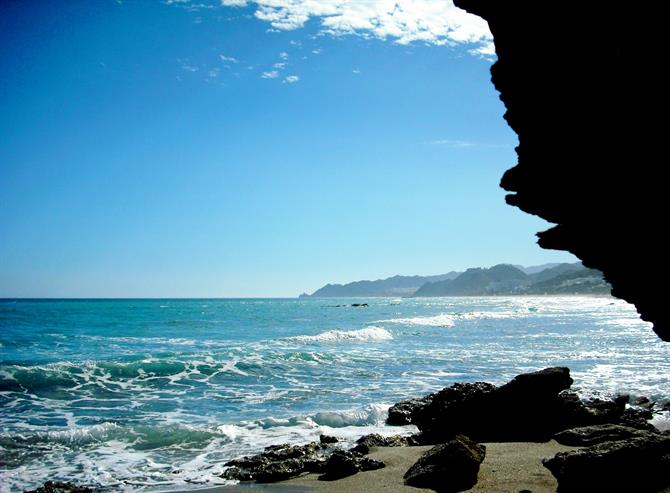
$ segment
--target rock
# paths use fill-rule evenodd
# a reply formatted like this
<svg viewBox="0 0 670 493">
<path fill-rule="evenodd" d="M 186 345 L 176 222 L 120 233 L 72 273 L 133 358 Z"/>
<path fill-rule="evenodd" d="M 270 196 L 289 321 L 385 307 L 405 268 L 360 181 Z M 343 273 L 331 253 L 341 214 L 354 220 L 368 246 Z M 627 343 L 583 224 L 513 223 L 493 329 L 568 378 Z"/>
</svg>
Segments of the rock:
<svg viewBox="0 0 670 493">
<path fill-rule="evenodd" d="M 430 395 L 420 398 L 398 402 L 389 408 L 386 423 L 393 426 L 399 426 L 413 424 L 412 417 L 418 410 L 430 404 L 433 400 L 434 394 L 430 394 Z"/>
<path fill-rule="evenodd" d="M 327 446 L 314 442 L 298 446 L 285 444 L 267 447 L 262 453 L 257 455 L 233 460 L 224 465 L 228 467 L 221 476 L 226 479 L 245 481 L 272 482 L 287 479 L 308 472 L 321 472 L 326 462 L 324 451 Z"/>
<path fill-rule="evenodd" d="M 367 303 L 354 303 L 350 305 L 353 307 L 367 307 L 370 305 Z"/>
<path fill-rule="evenodd" d="M 340 441 L 336 437 L 323 434 L 322 433 L 319 437 L 319 439 L 321 444 L 328 444 L 337 443 Z"/>
<path fill-rule="evenodd" d="M 667 181 L 659 164 L 667 153 L 663 128 L 656 123 L 667 115 L 668 93 L 663 72 L 667 22 L 664 16 L 650 15 L 649 9 L 632 3 L 582 2 L 575 4 L 575 11 L 559 8 L 560 3 L 539 1 L 455 0 L 456 6 L 484 18 L 492 32 L 497 58 L 491 68 L 492 80 L 506 108 L 504 118 L 518 136 L 518 162 L 502 176 L 501 187 L 510 192 L 505 199 L 508 204 L 553 223 L 551 228 L 538 234 L 540 247 L 572 252 L 588 267 L 600 270 L 613 288 L 611 294 L 634 304 L 643 319 L 654 323 L 654 330 L 663 340 L 670 341 L 670 317 L 665 292 L 649 279 L 666 279 L 668 275 L 666 230 L 659 222 L 659 212 L 666 209 Z"/>
<path fill-rule="evenodd" d="M 568 428 L 618 422 L 623 415 L 628 397 L 626 396 L 618 396 L 614 400 L 592 399 L 582 400 L 573 392 L 567 391 L 561 393 L 559 397 L 559 410 L 561 417 L 561 425 L 564 429 Z"/>
<path fill-rule="evenodd" d="M 357 445 L 350 450 L 365 455 L 369 453 L 371 447 L 395 447 L 417 445 L 418 443 L 413 437 L 409 436 L 393 435 L 395 436 L 384 437 L 378 434 L 369 434 L 359 438 L 356 442 Z"/>
<path fill-rule="evenodd" d="M 606 442 L 577 450 L 559 453 L 555 457 L 542 461 L 557 479 L 559 492 L 614 491 L 656 492 L 670 485 L 670 435 L 658 433 L 646 433 L 642 435 L 624 440 Z"/>
<path fill-rule="evenodd" d="M 643 430 L 652 431 L 656 431 L 656 428 L 647 420 L 650 420 L 655 416 L 651 410 L 644 408 L 627 408 L 618 421 L 623 425 Z"/>
<path fill-rule="evenodd" d="M 479 442 L 494 441 L 546 441 L 555 433 L 565 428 L 561 412 L 559 392 L 570 387 L 572 381 L 567 368 L 550 368 L 539 371 L 520 375 L 499 388 L 485 382 L 469 383 L 457 383 L 436 393 L 429 404 L 412 412 L 410 420 L 422 430 L 418 440 L 425 444 L 438 443 L 447 440 L 458 434 L 464 434 Z"/>
<path fill-rule="evenodd" d="M 479 442 L 506 441 L 547 441 L 559 431 L 579 427 L 611 423 L 652 431 L 653 427 L 645 421 L 651 417 L 641 410 L 627 409 L 628 396 L 619 396 L 611 400 L 601 399 L 580 399 L 578 395 L 568 390 L 572 383 L 568 368 L 550 368 L 539 371 L 519 375 L 508 383 L 499 387 L 484 382 L 468 383 L 458 383 L 423 398 L 399 402 L 390 408 L 387 424 L 414 424 L 421 430 L 415 441 L 422 444 L 437 444 L 450 439 L 457 434 L 463 434 Z"/>
<path fill-rule="evenodd" d="M 382 461 L 372 459 L 355 452 L 340 450 L 333 450 L 323 469 L 324 473 L 318 479 L 327 481 L 334 480 L 353 475 L 361 471 L 365 471 L 379 469 L 386 466 Z"/>
<path fill-rule="evenodd" d="M 635 399 L 631 402 L 632 405 L 637 407 L 644 408 L 651 410 L 654 406 L 654 402 L 649 399 L 648 397 L 643 396 Z"/>
<path fill-rule="evenodd" d="M 589 446 L 608 441 L 612 441 L 623 440 L 638 436 L 644 436 L 647 432 L 634 428 L 613 424 L 598 425 L 574 428 L 557 433 L 554 438 L 558 443 L 569 446 Z"/>
<path fill-rule="evenodd" d="M 34 490 L 27 490 L 23 493 L 92 493 L 93 489 L 89 487 L 76 485 L 70 482 L 48 481 L 44 483 L 44 485 Z"/>
<path fill-rule="evenodd" d="M 480 465 L 484 460 L 486 450 L 485 446 L 476 443 L 464 436 L 460 435 L 446 443 L 435 446 L 422 455 L 420 459 L 404 474 L 406 485 L 422 488 L 428 488 L 441 492 L 454 492 L 468 490 L 476 484 Z"/>
</svg>

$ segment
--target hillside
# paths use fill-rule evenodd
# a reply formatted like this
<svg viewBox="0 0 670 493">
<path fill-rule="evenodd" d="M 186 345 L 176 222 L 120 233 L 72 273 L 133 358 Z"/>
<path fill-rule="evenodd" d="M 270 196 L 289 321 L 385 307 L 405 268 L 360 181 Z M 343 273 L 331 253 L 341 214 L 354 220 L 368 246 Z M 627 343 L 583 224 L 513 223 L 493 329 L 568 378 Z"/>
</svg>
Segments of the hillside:
<svg viewBox="0 0 670 493">
<path fill-rule="evenodd" d="M 402 276 L 398 275 L 384 279 L 372 281 L 368 280 L 358 281 L 345 284 L 328 284 L 317 290 L 311 295 L 304 294 L 300 295 L 301 298 L 310 297 L 378 297 L 411 296 L 420 287 L 429 282 L 437 282 L 452 279 L 458 276 L 460 272 L 450 272 L 446 274 L 430 276 Z"/>
<path fill-rule="evenodd" d="M 508 264 L 501 264 L 488 268 L 470 268 L 463 272 L 450 272 L 446 274 L 433 276 L 398 276 L 372 281 L 367 280 L 341 284 L 327 284 L 310 295 L 302 293 L 301 298 L 310 297 L 320 298 L 333 297 L 420 297 L 505 295 L 528 294 L 608 294 L 611 288 L 599 271 L 585 268 L 581 263 L 552 263 L 540 266 L 526 267 Z"/>
</svg>

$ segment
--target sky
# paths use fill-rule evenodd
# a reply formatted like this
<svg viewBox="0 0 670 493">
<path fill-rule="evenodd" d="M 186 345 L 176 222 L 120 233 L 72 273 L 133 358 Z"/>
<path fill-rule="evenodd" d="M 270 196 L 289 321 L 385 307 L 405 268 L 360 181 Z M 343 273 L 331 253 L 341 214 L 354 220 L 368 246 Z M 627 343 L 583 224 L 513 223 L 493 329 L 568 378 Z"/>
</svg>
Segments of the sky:
<svg viewBox="0 0 670 493">
<path fill-rule="evenodd" d="M 498 180 L 516 161 L 516 136 L 503 121 L 504 108 L 490 82 L 489 69 L 495 57 L 486 23 L 446 3 L 433 0 L 267 0 L 73 1 L 65 2 L 2 2 L 0 9 L 0 247 L 0 297 L 288 297 L 313 291 L 326 283 L 382 278 L 397 274 L 435 274 L 500 263 L 529 265 L 575 260 L 570 254 L 539 249 L 534 234 L 550 225 L 505 204 Z"/>
</svg>

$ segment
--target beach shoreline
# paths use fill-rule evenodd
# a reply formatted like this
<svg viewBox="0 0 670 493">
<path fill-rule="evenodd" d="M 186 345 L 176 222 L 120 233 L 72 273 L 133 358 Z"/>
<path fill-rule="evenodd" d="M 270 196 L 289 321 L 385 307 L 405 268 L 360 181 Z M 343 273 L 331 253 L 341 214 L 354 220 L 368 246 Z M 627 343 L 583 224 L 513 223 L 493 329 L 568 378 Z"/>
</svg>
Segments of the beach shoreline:
<svg viewBox="0 0 670 493">
<path fill-rule="evenodd" d="M 378 470 L 362 472 L 333 481 L 318 481 L 318 474 L 311 473 L 272 484 L 246 483 L 196 490 L 199 493 L 229 493 L 260 492 L 295 493 L 316 491 L 325 493 L 340 492 L 381 491 L 393 493 L 421 491 L 421 489 L 405 485 L 403 475 L 431 446 L 390 447 L 374 447 L 370 452 L 369 457 L 383 461 L 387 466 Z M 516 493 L 522 490 L 529 490 L 535 493 L 544 493 L 555 492 L 558 484 L 551 472 L 542 465 L 542 459 L 553 456 L 557 453 L 580 448 L 562 445 L 553 440 L 541 443 L 531 442 L 506 442 L 486 443 L 486 457 L 480 467 L 477 484 L 469 491 L 481 493 Z M 193 493 L 193 491 L 174 490 L 170 493 Z"/>
</svg>

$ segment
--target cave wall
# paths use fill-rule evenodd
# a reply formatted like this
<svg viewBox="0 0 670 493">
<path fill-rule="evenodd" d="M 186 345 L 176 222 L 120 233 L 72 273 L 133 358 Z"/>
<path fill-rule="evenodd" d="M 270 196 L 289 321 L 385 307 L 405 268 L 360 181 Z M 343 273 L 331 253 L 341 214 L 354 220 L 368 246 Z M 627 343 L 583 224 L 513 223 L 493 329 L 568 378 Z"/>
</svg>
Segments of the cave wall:
<svg viewBox="0 0 670 493">
<path fill-rule="evenodd" d="M 665 216 L 666 187 L 663 173 L 667 160 L 664 156 L 668 84 L 663 71 L 666 41 L 659 26 L 659 13 L 632 3 L 614 1 L 550 2 L 539 0 L 454 0 L 457 6 L 482 17 L 487 21 L 493 34 L 498 59 L 491 69 L 492 79 L 507 110 L 504 118 L 519 137 L 518 163 L 504 174 L 500 185 L 510 193 L 506 198 L 507 203 L 552 222 L 555 226 L 538 234 L 540 247 L 568 251 L 581 259 L 585 266 L 601 270 L 612 287 L 612 294 L 634 304 L 643 319 L 653 323 L 655 332 L 665 341 L 670 341 L 670 329 L 663 301 L 668 280 L 666 263 Z"/>
</svg>

